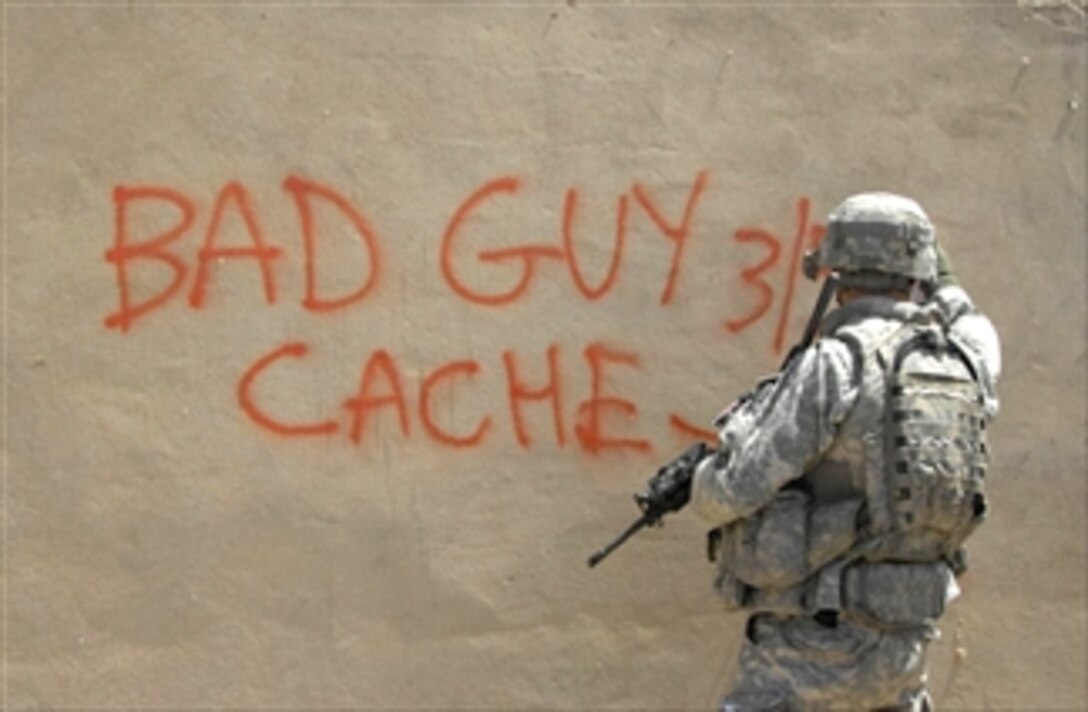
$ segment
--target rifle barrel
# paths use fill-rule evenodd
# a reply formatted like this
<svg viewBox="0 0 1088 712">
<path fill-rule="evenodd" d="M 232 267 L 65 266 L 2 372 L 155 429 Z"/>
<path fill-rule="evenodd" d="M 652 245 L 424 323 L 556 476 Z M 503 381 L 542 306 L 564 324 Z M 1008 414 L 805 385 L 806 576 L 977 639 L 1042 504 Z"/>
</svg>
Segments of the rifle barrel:
<svg viewBox="0 0 1088 712">
<path fill-rule="evenodd" d="M 650 514 L 644 514 L 643 516 L 630 525 L 627 529 L 611 542 L 588 558 L 587 564 L 590 569 L 594 567 L 632 536 L 644 527 L 656 520 Z"/>
</svg>

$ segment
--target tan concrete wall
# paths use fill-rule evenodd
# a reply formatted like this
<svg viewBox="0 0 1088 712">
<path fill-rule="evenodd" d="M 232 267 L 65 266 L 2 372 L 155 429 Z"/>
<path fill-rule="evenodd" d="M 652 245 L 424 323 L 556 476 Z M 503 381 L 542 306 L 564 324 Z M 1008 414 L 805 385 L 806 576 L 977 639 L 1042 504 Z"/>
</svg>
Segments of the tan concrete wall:
<svg viewBox="0 0 1088 712">
<path fill-rule="evenodd" d="M 797 277 L 795 258 L 842 197 L 878 187 L 913 195 L 930 211 L 967 287 L 998 325 L 1005 344 L 1004 411 L 994 432 L 993 519 L 974 539 L 973 566 L 933 653 L 933 689 L 944 708 L 1077 708 L 1085 701 L 1085 175 L 1083 3 L 832 4 L 808 6 L 569 3 L 298 5 L 4 4 L 4 698 L 9 708 L 708 708 L 732 673 L 742 619 L 722 614 L 710 592 L 700 524 L 688 513 L 639 538 L 591 573 L 584 558 L 636 516 L 628 494 L 690 438 L 675 418 L 700 426 L 776 361 L 801 329 L 816 290 Z"/>
</svg>

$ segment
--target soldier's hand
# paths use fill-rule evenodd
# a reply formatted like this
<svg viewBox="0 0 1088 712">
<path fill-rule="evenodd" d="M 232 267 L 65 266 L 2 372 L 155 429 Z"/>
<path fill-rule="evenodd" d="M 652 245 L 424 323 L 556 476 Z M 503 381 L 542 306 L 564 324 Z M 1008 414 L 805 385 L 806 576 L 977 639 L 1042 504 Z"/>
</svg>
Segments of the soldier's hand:
<svg viewBox="0 0 1088 712">
<path fill-rule="evenodd" d="M 941 245 L 937 245 L 937 266 L 936 287 L 957 286 L 958 280 L 954 273 L 952 264 L 946 250 Z"/>
</svg>

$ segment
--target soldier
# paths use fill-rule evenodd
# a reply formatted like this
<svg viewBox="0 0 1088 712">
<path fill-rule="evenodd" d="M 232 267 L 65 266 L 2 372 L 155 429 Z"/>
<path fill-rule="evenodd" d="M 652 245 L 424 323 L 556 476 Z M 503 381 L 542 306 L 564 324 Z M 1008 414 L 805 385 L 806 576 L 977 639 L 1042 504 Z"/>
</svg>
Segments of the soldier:
<svg viewBox="0 0 1088 712">
<path fill-rule="evenodd" d="M 817 269 L 838 274 L 837 307 L 823 322 L 818 340 L 792 358 L 779 375 L 765 381 L 719 416 L 720 447 L 697 466 L 690 486 L 693 510 L 714 524 L 712 543 L 719 564 L 715 585 L 730 608 L 750 612 L 735 684 L 722 703 L 722 710 L 869 709 L 931 710 L 926 688 L 925 651 L 946 604 L 960 593 L 955 579 L 967 566 L 962 542 L 985 515 L 986 426 L 996 413 L 1000 354 L 996 332 L 958 283 L 927 216 L 915 201 L 888 193 L 865 193 L 848 198 L 829 216 L 827 236 L 805 267 L 811 277 Z"/>
</svg>

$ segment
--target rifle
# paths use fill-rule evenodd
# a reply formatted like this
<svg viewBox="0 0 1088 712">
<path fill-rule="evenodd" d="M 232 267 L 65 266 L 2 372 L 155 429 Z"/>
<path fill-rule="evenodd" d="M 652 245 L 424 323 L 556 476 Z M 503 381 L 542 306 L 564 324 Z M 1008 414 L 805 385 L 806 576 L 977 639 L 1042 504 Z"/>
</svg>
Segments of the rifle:
<svg viewBox="0 0 1088 712">
<path fill-rule="evenodd" d="M 644 514 L 610 543 L 589 557 L 587 564 L 591 569 L 629 538 L 646 526 L 657 524 L 667 513 L 680 510 L 687 504 L 690 498 L 691 481 L 695 468 L 709 453 L 709 448 L 704 442 L 698 442 L 689 447 L 677 457 L 662 467 L 657 472 L 648 482 L 646 488 L 634 495 L 635 502 Z"/>
<path fill-rule="evenodd" d="M 660 468 L 648 482 L 645 488 L 634 495 L 635 502 L 643 514 L 617 537 L 588 558 L 587 564 L 591 569 L 644 527 L 659 524 L 666 514 L 683 509 L 690 500 L 691 483 L 696 467 L 712 452 L 709 446 L 701 441 L 689 447 L 678 456 Z M 825 313 L 838 286 L 838 276 L 832 272 L 825 280 L 801 340 L 790 349 L 779 370 L 784 370 L 795 357 L 811 345 L 817 334 Z M 746 398 L 742 397 L 737 404 L 745 402 Z"/>
</svg>

